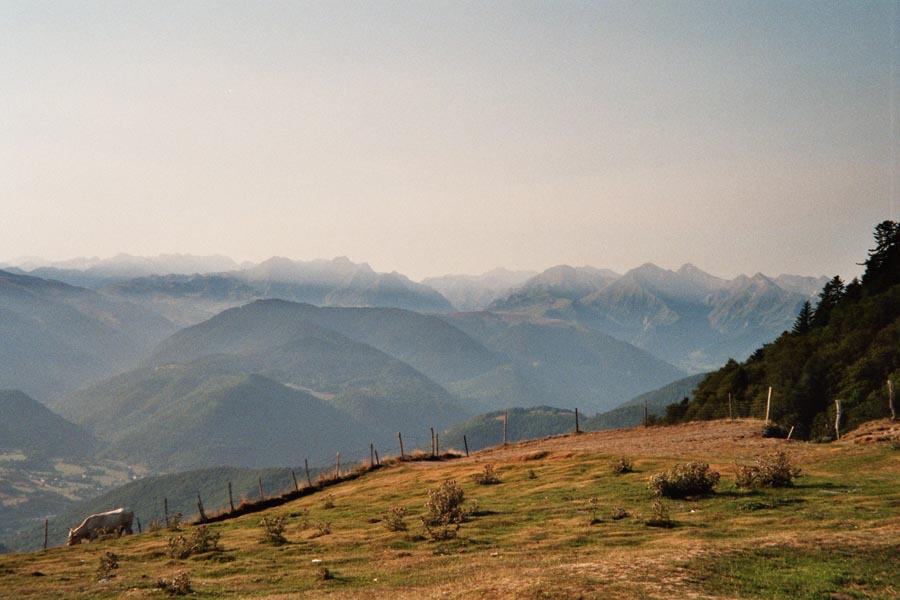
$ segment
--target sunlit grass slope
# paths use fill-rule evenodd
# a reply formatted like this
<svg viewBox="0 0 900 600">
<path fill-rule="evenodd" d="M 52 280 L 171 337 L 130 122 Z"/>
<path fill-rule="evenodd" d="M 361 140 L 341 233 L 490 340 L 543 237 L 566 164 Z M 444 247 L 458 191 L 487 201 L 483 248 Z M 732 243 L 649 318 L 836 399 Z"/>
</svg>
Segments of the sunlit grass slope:
<svg viewBox="0 0 900 600">
<path fill-rule="evenodd" d="M 900 455 L 890 444 L 840 443 L 822 446 L 760 438 L 760 422 L 737 421 L 570 435 L 497 448 L 452 461 L 396 463 L 267 511 L 208 526 L 219 535 L 221 550 L 179 559 L 169 557 L 168 539 L 192 532 L 159 532 L 72 547 L 0 557 L 0 598 L 164 598 L 169 593 L 156 589 L 157 579 L 188 573 L 193 597 L 204 598 L 622 598 L 897 598 L 900 592 Z M 648 482 L 651 475 L 684 460 L 706 460 L 723 475 L 716 493 L 710 497 L 666 502 L 673 527 L 650 527 L 645 522 L 654 516 Z M 449 478 L 455 479 L 477 507 L 461 526 L 455 539 L 432 541 L 419 522 L 430 490 Z M 782 448 L 804 472 L 793 489 L 747 491 L 734 487 L 735 466 Z M 287 543 L 278 547 L 263 542 L 262 517 L 285 517 Z M 408 531 L 390 532 L 381 517 L 395 507 L 405 507 Z M 119 557 L 114 576 L 101 582 L 96 570 L 107 551 Z M 608 463 L 621 455 L 633 458 L 635 472 L 614 475 Z M 491 463 L 501 483 L 480 486 L 473 478 Z"/>
</svg>

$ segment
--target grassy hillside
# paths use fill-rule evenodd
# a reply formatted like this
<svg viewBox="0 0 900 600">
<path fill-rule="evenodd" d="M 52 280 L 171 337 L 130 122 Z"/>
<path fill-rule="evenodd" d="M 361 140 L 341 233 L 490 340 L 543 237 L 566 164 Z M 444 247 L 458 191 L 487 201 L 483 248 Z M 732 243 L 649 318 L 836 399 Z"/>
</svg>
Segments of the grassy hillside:
<svg viewBox="0 0 900 600">
<path fill-rule="evenodd" d="M 3 556 L 0 565 L 5 593 L 17 598 L 69 598 L 166 597 L 155 589 L 158 577 L 170 582 L 179 573 L 186 573 L 195 598 L 365 597 L 370 598 L 572 598 L 663 599 L 693 597 L 733 599 L 893 598 L 900 587 L 900 521 L 894 508 L 900 499 L 896 484 L 900 466 L 890 445 L 845 442 L 824 446 L 760 438 L 760 421 L 700 423 L 627 432 L 601 432 L 568 436 L 485 451 L 466 459 L 441 462 L 400 463 L 272 509 L 210 526 L 221 549 L 184 558 L 169 557 L 169 540 L 183 534 L 162 532 L 33 553 Z M 669 518 L 665 528 L 661 524 L 647 485 L 652 474 L 689 459 L 708 461 L 723 476 L 713 496 L 663 502 Z M 467 503 L 478 502 L 452 539 L 433 541 L 419 523 L 429 492 L 451 478 L 464 490 Z M 804 473 L 793 488 L 748 491 L 734 487 L 734 466 L 781 448 Z M 285 545 L 264 544 L 260 517 L 285 517 Z M 397 507 L 405 509 L 406 531 L 389 531 L 383 517 Z M 634 459 L 634 472 L 615 476 L 608 466 L 610 459 L 623 455 Z M 97 571 L 105 552 L 115 553 L 119 567 L 105 580 Z M 501 481 L 494 485 L 478 485 L 473 478 L 490 463 Z"/>
<path fill-rule="evenodd" d="M 262 478 L 263 490 L 267 497 L 280 494 L 294 485 L 289 468 L 254 469 L 229 467 L 219 467 L 144 478 L 116 488 L 96 497 L 69 505 L 50 519 L 48 539 L 51 546 L 58 546 L 65 543 L 68 528 L 78 525 L 85 516 L 124 506 L 134 512 L 145 530 L 152 519 L 164 519 L 164 500 L 168 501 L 170 515 L 180 513 L 191 518 L 197 515 L 197 498 L 199 494 L 209 515 L 229 508 L 227 483 L 231 481 L 233 498 L 235 505 L 246 500 L 254 501 L 259 499 L 259 479 Z M 5 539 L 7 545 L 18 552 L 40 549 L 43 539 L 43 522 Z M 306 482 L 303 470 L 295 469 L 299 482 Z M 311 469 L 311 477 L 315 479 L 318 469 Z"/>
</svg>

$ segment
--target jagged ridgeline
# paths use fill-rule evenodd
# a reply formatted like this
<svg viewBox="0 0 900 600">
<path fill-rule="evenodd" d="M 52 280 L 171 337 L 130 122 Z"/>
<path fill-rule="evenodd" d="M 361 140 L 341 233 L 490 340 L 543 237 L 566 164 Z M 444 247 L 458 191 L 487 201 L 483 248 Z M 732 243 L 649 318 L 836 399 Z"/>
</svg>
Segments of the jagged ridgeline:
<svg viewBox="0 0 900 600">
<path fill-rule="evenodd" d="M 730 395 L 735 416 L 764 416 L 769 386 L 773 388 L 770 418 L 786 427 L 795 426 L 795 435 L 816 438 L 833 435 L 837 400 L 841 400 L 842 430 L 848 430 L 865 421 L 890 416 L 888 379 L 892 381 L 895 392 L 900 388 L 900 222 L 884 221 L 875 227 L 875 248 L 869 251 L 863 277 L 846 284 L 836 276 L 825 285 L 815 307 L 804 305 L 791 332 L 784 332 L 776 341 L 759 348 L 746 362 L 729 361 L 724 367 L 708 376 L 699 386 L 691 402 L 669 407 L 667 417 L 668 422 L 728 417 Z"/>
</svg>

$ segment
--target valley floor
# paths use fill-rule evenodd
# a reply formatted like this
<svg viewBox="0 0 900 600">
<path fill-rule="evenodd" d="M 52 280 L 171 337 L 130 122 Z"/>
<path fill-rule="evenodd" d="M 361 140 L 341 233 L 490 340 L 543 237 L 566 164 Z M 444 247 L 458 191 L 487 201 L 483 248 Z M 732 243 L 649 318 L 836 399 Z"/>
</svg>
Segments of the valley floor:
<svg viewBox="0 0 900 600">
<path fill-rule="evenodd" d="M 265 599 L 312 598 L 622 598 L 833 598 L 898 598 L 900 592 L 900 453 L 886 440 L 896 432 L 885 426 L 828 446 L 762 438 L 760 421 L 742 420 L 568 435 L 495 448 L 455 460 L 393 464 L 259 514 L 248 515 L 209 526 L 210 532 L 220 534 L 219 549 L 182 559 L 170 557 L 172 540 L 193 535 L 192 527 L 25 554 L 0 556 L 0 598 L 164 598 L 168 593 L 156 586 L 159 577 L 169 582 L 179 573 L 188 573 L 192 597 Z M 672 527 L 648 526 L 655 512 L 647 483 L 653 474 L 687 459 L 707 462 L 723 475 L 714 495 L 705 498 L 665 501 Z M 449 477 L 456 480 L 476 507 L 453 539 L 432 542 L 419 523 L 430 491 Z M 781 449 L 804 474 L 791 489 L 747 491 L 734 486 L 735 467 Z M 278 546 L 263 543 L 262 517 L 284 516 L 286 544 Z M 384 517 L 395 507 L 405 508 L 408 531 L 388 531 Z M 608 463 L 621 455 L 634 460 L 634 472 L 614 475 Z M 501 483 L 480 486 L 473 477 L 492 464 Z M 105 579 L 97 570 L 107 551 L 117 556 L 118 567 Z"/>
</svg>

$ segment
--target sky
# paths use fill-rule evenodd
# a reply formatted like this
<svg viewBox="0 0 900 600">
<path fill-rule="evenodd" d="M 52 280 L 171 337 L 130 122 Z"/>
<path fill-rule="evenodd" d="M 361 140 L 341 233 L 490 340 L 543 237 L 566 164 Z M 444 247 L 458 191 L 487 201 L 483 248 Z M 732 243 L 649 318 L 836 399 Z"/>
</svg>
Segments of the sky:
<svg viewBox="0 0 900 600">
<path fill-rule="evenodd" d="M 96 2 L 0 0 L 0 259 L 173 253 L 222 254 L 255 262 L 276 255 L 305 260 L 343 256 L 415 278 L 450 273 L 480 273 L 498 266 L 540 270 L 557 264 L 590 265 L 624 271 L 649 261 L 671 269 L 688 261 L 721 277 L 749 273 L 856 276 L 878 221 L 898 218 L 900 178 L 900 0 L 867 2 L 739 1 L 572 2 L 562 1 Z"/>
</svg>

